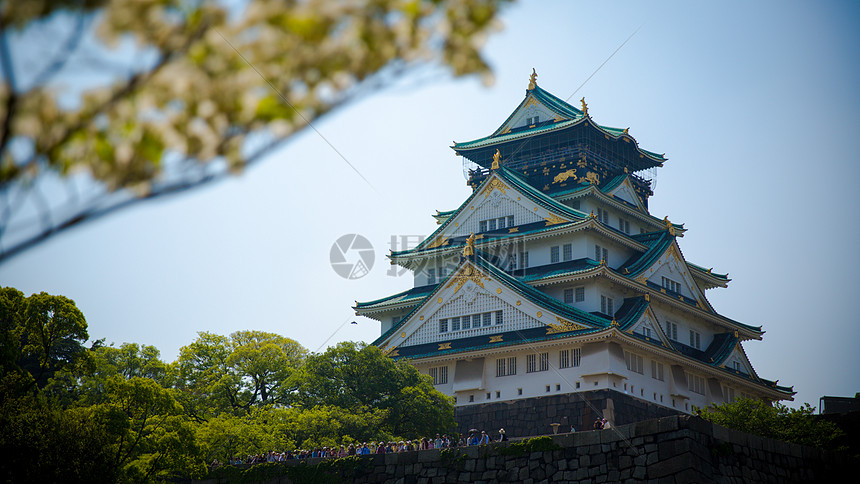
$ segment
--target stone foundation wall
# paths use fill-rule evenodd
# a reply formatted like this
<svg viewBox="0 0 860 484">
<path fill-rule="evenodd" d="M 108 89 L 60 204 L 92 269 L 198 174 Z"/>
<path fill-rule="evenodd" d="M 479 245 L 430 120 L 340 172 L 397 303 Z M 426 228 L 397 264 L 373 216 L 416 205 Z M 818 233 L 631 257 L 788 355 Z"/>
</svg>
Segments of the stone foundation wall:
<svg viewBox="0 0 860 484">
<path fill-rule="evenodd" d="M 565 432 L 570 430 L 572 424 L 576 430 L 590 430 L 596 418 L 605 416 L 614 425 L 623 425 L 666 416 L 682 414 L 680 411 L 650 403 L 613 390 L 600 390 L 532 398 L 507 402 L 499 402 L 455 407 L 455 420 L 458 424 L 456 431 L 466 435 L 470 429 L 486 430 L 493 438 L 497 438 L 499 429 L 504 428 L 508 437 L 521 437 L 547 434 L 552 433 L 551 423 L 560 423 L 559 432 Z"/>
<path fill-rule="evenodd" d="M 233 481 L 274 483 L 333 482 L 392 484 L 436 484 L 460 482 L 477 483 L 513 482 L 532 484 L 556 482 L 578 483 L 625 482 L 647 482 L 674 484 L 698 482 L 742 483 L 755 482 L 792 483 L 809 482 L 843 482 L 860 463 L 849 459 L 848 454 L 828 452 L 750 435 L 720 427 L 696 417 L 672 416 L 602 430 L 552 436 L 540 444 L 553 449 L 529 452 L 528 445 L 511 442 L 453 449 L 438 449 L 381 455 L 362 456 L 323 462 L 318 459 L 272 464 L 261 464 L 232 477 Z M 217 484 L 218 480 L 208 480 L 207 484 Z"/>
</svg>

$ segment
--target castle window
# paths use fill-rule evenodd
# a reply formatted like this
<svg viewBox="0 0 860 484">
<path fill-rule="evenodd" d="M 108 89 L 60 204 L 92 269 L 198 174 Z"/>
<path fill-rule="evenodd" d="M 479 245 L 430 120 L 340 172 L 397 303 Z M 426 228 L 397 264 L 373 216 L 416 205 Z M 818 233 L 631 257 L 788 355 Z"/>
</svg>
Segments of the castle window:
<svg viewBox="0 0 860 484">
<path fill-rule="evenodd" d="M 735 401 L 736 397 L 734 388 L 728 387 L 725 388 L 726 401 L 730 403 Z"/>
<path fill-rule="evenodd" d="M 585 290 L 584 286 L 580 286 L 575 288 L 575 294 L 574 301 L 577 302 L 584 302 L 585 298 Z"/>
<path fill-rule="evenodd" d="M 673 280 L 662 276 L 662 287 L 669 291 L 676 293 L 680 293 L 680 284 Z"/>
<path fill-rule="evenodd" d="M 688 389 L 695 393 L 704 395 L 705 389 L 704 378 L 700 376 L 690 374 L 688 380 Z"/>
<path fill-rule="evenodd" d="M 607 225 L 609 224 L 609 214 L 607 210 L 601 208 L 597 208 L 597 219 L 601 222 Z"/>
<path fill-rule="evenodd" d="M 559 246 L 555 246 L 551 247 L 551 263 L 555 263 L 559 262 L 560 258 L 560 253 Z"/>
<path fill-rule="evenodd" d="M 667 321 L 666 324 L 666 331 L 667 337 L 673 340 L 677 340 L 677 325 L 678 324 Z"/>
<path fill-rule="evenodd" d="M 486 399 L 489 400 L 491 399 L 491 394 L 492 393 L 488 392 L 486 394 Z"/>
<path fill-rule="evenodd" d="M 623 219 L 619 217 L 619 230 L 624 233 L 629 234 L 630 232 L 630 226 L 629 221 Z"/>
<path fill-rule="evenodd" d="M 448 381 L 448 366 L 442 366 L 440 367 L 434 367 L 429 369 L 429 374 L 433 380 L 433 384 L 436 385 L 446 384 Z"/>
<path fill-rule="evenodd" d="M 428 275 L 427 283 L 428 285 L 437 283 L 436 282 L 436 273 L 435 269 L 428 269 L 427 273 Z"/>
<path fill-rule="evenodd" d="M 736 361 L 733 361 L 732 363 L 734 370 L 738 371 L 739 372 L 741 371 L 741 367 L 740 362 Z"/>
<path fill-rule="evenodd" d="M 482 316 L 483 321 L 482 322 L 482 326 L 486 327 L 491 325 L 491 313 L 483 313 Z"/>
<path fill-rule="evenodd" d="M 625 352 L 625 358 L 628 371 L 629 370 L 640 374 L 644 374 L 644 360 L 642 356 L 629 352 Z"/>
<path fill-rule="evenodd" d="M 487 221 L 485 220 L 479 222 L 479 232 L 486 232 L 487 230 Z"/>
<path fill-rule="evenodd" d="M 495 312 L 496 315 L 495 320 L 495 325 L 499 325 L 503 324 L 503 311 L 500 310 Z"/>
<path fill-rule="evenodd" d="M 439 333 L 444 333 L 448 332 L 448 319 L 440 319 L 439 322 Z"/>
<path fill-rule="evenodd" d="M 470 395 L 469 398 L 469 402 L 474 402 L 474 395 Z"/>
<path fill-rule="evenodd" d="M 605 248 L 595 244 L 595 261 L 599 262 L 604 261 L 608 264 L 608 250 Z"/>
<path fill-rule="evenodd" d="M 500 391 L 496 391 L 496 397 L 497 399 L 500 398 Z"/>
<path fill-rule="evenodd" d="M 496 230 L 497 226 L 497 220 L 495 219 L 492 219 L 488 220 L 488 230 L 491 231 Z"/>
<path fill-rule="evenodd" d="M 521 251 L 519 254 L 519 268 L 521 269 L 528 268 L 529 266 L 529 253 L 526 251 Z"/>
<path fill-rule="evenodd" d="M 700 340 L 700 333 L 696 331 L 692 330 L 689 331 L 690 339 L 690 346 L 697 349 L 701 349 Z"/>
<path fill-rule="evenodd" d="M 613 316 L 614 314 L 614 300 L 610 297 L 605 295 L 601 295 L 601 312 L 606 315 Z"/>
<path fill-rule="evenodd" d="M 561 350 L 559 353 L 559 368 L 577 367 L 580 365 L 581 357 L 581 352 L 580 348 L 574 348 L 570 350 Z"/>
<path fill-rule="evenodd" d="M 549 353 L 544 353 L 536 354 L 532 353 L 527 355 L 527 367 L 526 369 L 527 373 L 531 373 L 548 370 L 548 365 Z"/>
<path fill-rule="evenodd" d="M 561 247 L 563 247 L 563 259 L 564 261 L 568 261 L 572 260 L 572 244 L 565 244 Z"/>
<path fill-rule="evenodd" d="M 573 288 L 569 288 L 564 290 L 563 298 L 563 302 L 566 304 L 573 304 L 574 292 Z"/>
<path fill-rule="evenodd" d="M 514 225 L 514 216 L 512 215 L 508 216 L 507 217 L 507 227 L 513 227 Z"/>
<path fill-rule="evenodd" d="M 652 378 L 660 381 L 664 381 L 664 368 L 663 364 L 658 362 L 654 360 L 651 360 L 651 368 Z"/>
<path fill-rule="evenodd" d="M 647 337 L 650 338 L 651 336 L 651 329 L 648 327 L 644 327 L 644 326 L 640 329 L 642 329 L 642 334 Z"/>
<path fill-rule="evenodd" d="M 518 391 L 518 395 L 522 395 L 523 393 L 523 392 L 522 388 L 518 388 L 517 391 Z"/>
<path fill-rule="evenodd" d="M 516 357 L 510 357 L 508 358 L 501 358 L 497 359 L 496 372 L 496 377 L 502 377 L 507 376 L 516 375 Z"/>
<path fill-rule="evenodd" d="M 506 223 L 505 225 L 506 218 L 504 217 L 502 217 L 497 219 L 498 223 L 498 229 L 502 229 L 506 228 Z"/>
<path fill-rule="evenodd" d="M 460 329 L 460 318 L 458 317 L 453 317 L 455 318 L 451 318 L 451 330 L 454 331 L 459 331 Z"/>
<path fill-rule="evenodd" d="M 462 317 L 462 328 L 463 330 L 470 329 L 471 325 L 471 317 L 468 315 Z"/>
</svg>

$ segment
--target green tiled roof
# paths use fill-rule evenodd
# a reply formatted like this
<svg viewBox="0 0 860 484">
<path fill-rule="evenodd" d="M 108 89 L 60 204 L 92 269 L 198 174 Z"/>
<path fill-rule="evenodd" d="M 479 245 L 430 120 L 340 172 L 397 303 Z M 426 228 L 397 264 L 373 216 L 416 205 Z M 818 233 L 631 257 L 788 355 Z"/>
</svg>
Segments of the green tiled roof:
<svg viewBox="0 0 860 484">
<path fill-rule="evenodd" d="M 532 128 L 520 129 L 506 133 L 501 132 L 502 128 L 507 124 L 519 108 L 519 105 L 494 133 L 488 136 L 474 140 L 460 143 L 455 142 L 452 147 L 456 150 L 469 150 L 553 131 L 576 125 L 586 120 L 599 129 L 616 138 L 625 134 L 623 129 L 599 125 L 595 123 L 583 114 L 583 112 L 537 86 L 532 90 L 526 92 L 526 100 L 530 93 L 534 98 L 560 116 L 561 120 L 545 124 L 538 125 Z M 640 152 L 660 162 L 667 160 L 662 155 L 636 147 Z"/>
<path fill-rule="evenodd" d="M 687 261 L 686 263 L 690 268 L 695 269 L 701 272 L 716 278 L 721 279 L 728 281 L 728 274 L 720 274 L 712 272 L 709 272 L 709 270 L 701 266 L 692 263 Z"/>
<path fill-rule="evenodd" d="M 546 209 L 576 220 L 581 220 L 587 218 L 586 213 L 573 209 L 536 189 L 512 171 L 503 167 L 495 172 L 500 178 L 527 197 L 533 202 Z M 447 219 L 429 236 L 415 248 L 401 251 L 392 252 L 393 257 L 425 251 L 425 247 L 433 242 L 451 222 L 455 218 L 456 214 L 460 212 L 476 197 L 480 195 L 482 187 L 490 180 L 491 176 L 485 179 L 482 183 L 456 210 L 450 211 Z M 499 234 L 496 236 L 518 236 L 525 232 L 519 232 L 512 234 Z M 449 248 L 450 244 L 436 248 Z"/>
<path fill-rule="evenodd" d="M 649 249 L 643 254 L 638 254 L 633 256 L 621 266 L 618 270 L 626 276 L 630 278 L 634 278 L 647 269 L 667 250 L 674 240 L 674 236 L 670 235 L 668 230 L 663 231 L 632 235 L 631 238 L 641 243 L 648 245 Z"/>
<path fill-rule="evenodd" d="M 424 297 L 435 289 L 436 285 L 434 283 L 433 285 L 429 285 L 414 287 L 408 290 L 389 296 L 372 301 L 362 302 L 356 302 L 354 309 L 366 309 L 386 303 L 400 303 L 412 300 L 417 300 Z"/>
</svg>

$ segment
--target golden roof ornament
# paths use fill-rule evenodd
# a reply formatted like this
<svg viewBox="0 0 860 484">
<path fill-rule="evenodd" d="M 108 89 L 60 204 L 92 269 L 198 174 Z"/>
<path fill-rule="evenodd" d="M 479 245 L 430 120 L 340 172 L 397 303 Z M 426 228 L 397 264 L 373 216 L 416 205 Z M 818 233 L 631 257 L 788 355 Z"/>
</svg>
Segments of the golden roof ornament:
<svg viewBox="0 0 860 484">
<path fill-rule="evenodd" d="M 493 161 L 491 166 L 491 170 L 498 170 L 500 167 L 500 158 L 501 158 L 499 149 L 497 149 L 493 156 Z"/>
<path fill-rule="evenodd" d="M 663 222 L 667 228 L 672 226 L 672 223 L 668 220 L 668 216 L 664 216 Z"/>
<path fill-rule="evenodd" d="M 533 67 L 533 71 L 530 76 L 529 83 L 527 90 L 534 90 L 536 87 L 536 81 L 537 75 L 535 70 Z"/>
<path fill-rule="evenodd" d="M 628 135 L 629 135 L 629 127 L 623 130 L 623 134 Z"/>
<path fill-rule="evenodd" d="M 473 232 L 466 240 L 466 245 L 463 250 L 463 257 L 468 257 L 474 255 L 474 248 L 475 236 Z"/>
<path fill-rule="evenodd" d="M 583 115 L 587 116 L 588 114 L 588 107 L 584 97 L 581 100 L 581 104 Z"/>
</svg>

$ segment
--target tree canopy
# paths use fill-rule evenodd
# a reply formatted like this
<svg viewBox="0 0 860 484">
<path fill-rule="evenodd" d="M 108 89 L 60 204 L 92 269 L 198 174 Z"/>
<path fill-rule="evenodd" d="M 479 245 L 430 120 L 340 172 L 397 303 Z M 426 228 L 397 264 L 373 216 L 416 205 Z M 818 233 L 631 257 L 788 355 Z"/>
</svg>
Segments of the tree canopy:
<svg viewBox="0 0 860 484">
<path fill-rule="evenodd" d="M 16 482 L 145 482 L 202 476 L 207 462 L 277 450 L 282 451 L 363 441 L 422 437 L 453 429 L 453 402 L 433 387 L 431 380 L 404 361 L 396 362 L 384 356 L 378 348 L 360 343 L 341 343 L 319 354 L 310 353 L 294 340 L 274 333 L 245 330 L 226 336 L 204 332 L 182 349 L 176 362 L 164 363 L 156 347 L 123 342 L 118 348 L 98 340 L 86 348 L 87 326 L 82 313 L 69 298 L 41 293 L 27 297 L 13 288 L 0 288 L 0 336 L 2 340 L 2 373 L 0 377 L 0 475 L 0 480 Z"/>
<path fill-rule="evenodd" d="M 715 404 L 703 409 L 697 409 L 696 414 L 721 426 L 774 439 L 815 447 L 825 447 L 840 435 L 841 431 L 832 423 L 814 417 L 814 408 L 807 403 L 795 410 L 777 402 L 772 405 L 760 400 L 742 398 L 730 403 Z"/>
<path fill-rule="evenodd" d="M 505 0 L 360 0 L 356 1 L 208 0 L 37 0 L 1 3 L 0 12 L 0 195 L 0 257 L 0 261 L 69 227 L 143 199 L 180 192 L 244 169 L 295 133 L 349 100 L 390 83 L 394 78 L 418 65 L 443 66 L 455 75 L 478 74 L 490 80 L 490 69 L 478 51 Z M 56 185 L 58 176 L 77 191 L 62 201 L 56 189 L 46 198 L 38 188 L 46 178 Z M 26 215 L 32 222 L 13 232 L 8 229 Z M 50 209 L 63 203 L 63 214 Z M 34 205 L 42 216 L 31 217 Z M 39 38 L 38 46 L 27 38 Z"/>
</svg>

